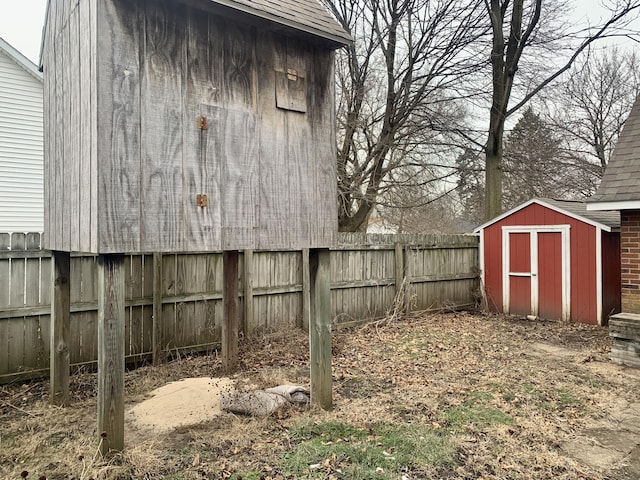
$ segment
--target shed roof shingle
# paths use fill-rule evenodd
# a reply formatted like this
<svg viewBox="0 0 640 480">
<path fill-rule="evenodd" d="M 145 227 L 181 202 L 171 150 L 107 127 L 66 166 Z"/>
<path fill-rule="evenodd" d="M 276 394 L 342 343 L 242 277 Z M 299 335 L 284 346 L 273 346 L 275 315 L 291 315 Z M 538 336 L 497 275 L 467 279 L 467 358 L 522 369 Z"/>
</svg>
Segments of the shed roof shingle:
<svg viewBox="0 0 640 480">
<path fill-rule="evenodd" d="M 597 191 L 588 201 L 588 203 L 640 201 L 640 97 L 638 97 L 626 121 Z"/>
<path fill-rule="evenodd" d="M 607 231 L 620 229 L 620 213 L 617 211 L 588 211 L 586 202 L 577 200 L 564 200 L 545 198 L 533 198 L 528 201 L 523 203 L 475 228 L 474 231 L 476 233 L 493 224 L 532 204 L 537 204 L 583 221 L 600 227 Z"/>
<path fill-rule="evenodd" d="M 616 211 L 588 211 L 585 201 L 562 200 L 546 198 L 539 199 L 557 208 L 571 213 L 577 216 L 585 218 L 610 227 L 615 229 L 620 227 L 620 214 Z"/>
<path fill-rule="evenodd" d="M 329 13 L 319 0 L 206 0 L 208 1 L 250 14 L 289 27 L 326 39 L 336 44 L 345 45 L 353 41 L 351 36 Z"/>
</svg>

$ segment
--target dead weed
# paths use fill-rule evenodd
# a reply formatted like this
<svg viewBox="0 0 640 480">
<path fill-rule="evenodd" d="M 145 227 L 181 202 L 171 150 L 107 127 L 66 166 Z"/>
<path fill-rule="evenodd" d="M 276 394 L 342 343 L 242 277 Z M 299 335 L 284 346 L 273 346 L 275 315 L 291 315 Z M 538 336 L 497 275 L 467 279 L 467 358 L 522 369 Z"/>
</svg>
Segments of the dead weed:
<svg viewBox="0 0 640 480">
<path fill-rule="evenodd" d="M 140 479 L 303 478 L 296 475 L 285 477 L 279 464 L 296 446 L 289 430 L 302 422 L 340 421 L 363 429 L 379 425 L 419 425 L 455 442 L 455 464 L 413 471 L 408 464 L 405 478 L 525 478 L 610 479 L 615 466 L 599 471 L 568 457 L 560 447 L 563 441 L 603 416 L 621 401 L 635 401 L 639 376 L 610 364 L 608 357 L 610 346 L 607 328 L 461 313 L 415 314 L 391 322 L 377 323 L 333 333 L 334 412 L 288 410 L 274 418 L 257 419 L 225 415 L 213 421 L 179 429 L 154 438 L 128 430 L 126 451 L 106 461 L 96 457 L 95 374 L 85 373 L 72 377 L 72 407 L 61 409 L 47 405 L 48 383 L 38 382 L 0 386 L 0 478 L 19 479 L 22 471 L 49 479 Z M 241 343 L 240 371 L 233 377 L 239 387 L 262 388 L 282 383 L 308 384 L 308 339 L 304 331 L 269 332 Z M 126 373 L 127 405 L 139 401 L 152 390 L 176 379 L 198 376 L 223 376 L 218 355 L 184 357 L 157 368 L 148 366 Z"/>
</svg>

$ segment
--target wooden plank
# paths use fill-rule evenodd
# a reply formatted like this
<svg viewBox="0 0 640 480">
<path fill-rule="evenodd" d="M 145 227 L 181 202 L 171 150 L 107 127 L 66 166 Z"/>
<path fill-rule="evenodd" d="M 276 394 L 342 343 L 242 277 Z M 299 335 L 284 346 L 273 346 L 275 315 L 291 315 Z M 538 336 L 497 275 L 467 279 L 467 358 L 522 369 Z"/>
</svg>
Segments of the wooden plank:
<svg viewBox="0 0 640 480">
<path fill-rule="evenodd" d="M 140 226 L 141 198 L 140 178 L 141 174 L 140 159 L 140 44 L 138 21 L 138 5 L 142 2 L 100 2 L 100 14 L 98 18 L 98 50 L 102 59 L 99 73 L 97 107 L 100 116 L 98 120 L 97 152 L 100 157 L 97 161 L 98 175 L 98 200 L 97 211 L 99 234 L 98 251 L 102 253 L 135 252 L 142 250 Z M 142 128 L 148 128 L 154 132 L 162 131 L 165 126 L 144 124 Z M 160 228 L 145 237 L 159 238 Z M 156 106 L 163 104 L 156 99 Z M 154 198 L 154 202 L 159 202 L 159 198 Z M 149 210 L 156 210 L 149 205 Z"/>
<path fill-rule="evenodd" d="M 255 113 L 237 110 L 226 110 L 221 117 L 221 128 L 219 132 L 222 141 L 221 170 L 223 179 L 221 196 L 222 208 L 222 250 L 253 248 L 255 244 L 255 227 L 257 223 L 258 176 L 259 172 L 257 144 L 257 117 Z"/>
<path fill-rule="evenodd" d="M 70 25 L 68 21 L 68 9 L 69 5 L 65 5 L 64 20 L 64 26 L 60 32 L 60 45 L 63 67 L 61 75 L 62 98 L 59 106 L 61 117 L 61 132 L 63 163 L 60 172 L 62 176 L 60 183 L 62 189 L 57 192 L 58 198 L 62 200 L 60 222 L 62 236 L 60 250 L 71 251 L 71 227 L 74 208 L 72 191 L 74 186 L 72 169 L 73 161 L 73 150 L 71 146 L 71 139 L 73 127 L 71 123 L 71 99 L 73 95 L 71 88 L 71 78 L 70 63 L 73 56 L 71 51 L 70 36 Z"/>
<path fill-rule="evenodd" d="M 65 130 L 69 131 L 67 148 L 69 153 L 65 190 L 68 190 L 68 203 L 69 243 L 70 251 L 80 251 L 80 194 L 81 186 L 85 183 L 80 176 L 81 171 L 80 148 L 80 132 L 82 124 L 80 114 L 80 98 L 82 93 L 80 88 L 79 35 L 79 8 L 73 8 L 69 15 L 68 28 L 68 42 L 65 52 L 67 56 L 66 60 L 69 99 L 66 105 L 69 111 L 68 120 Z"/>
<path fill-rule="evenodd" d="M 183 208 L 185 216 L 184 247 L 186 251 L 196 251 L 219 250 L 221 246 L 221 208 L 220 193 L 222 180 L 221 171 L 220 133 L 218 129 L 221 112 L 219 107 L 222 100 L 222 38 L 218 25 L 209 15 L 199 11 L 189 10 L 187 31 L 185 101 L 185 117 L 183 121 L 185 143 Z M 208 206 L 198 206 L 196 201 L 199 194 L 207 194 Z M 205 117 L 209 125 L 206 130 L 198 128 L 197 117 Z"/>
<path fill-rule="evenodd" d="M 309 332 L 311 311 L 310 300 L 310 278 L 309 249 L 306 248 L 301 250 L 302 260 L 302 283 L 303 287 L 302 294 L 302 323 L 301 327 L 306 331 Z"/>
<path fill-rule="evenodd" d="M 175 341 L 178 346 L 183 346 L 196 344 L 195 338 L 195 324 L 193 320 L 194 314 L 194 302 L 181 302 L 177 305 L 176 318 L 176 336 Z M 197 288 L 194 284 L 194 273 L 197 267 L 197 255 L 186 254 L 177 256 L 176 295 L 188 295 L 197 292 Z"/>
<path fill-rule="evenodd" d="M 195 330 L 193 334 L 194 344 L 197 345 L 205 344 L 214 341 L 212 323 L 213 319 L 209 315 L 213 312 L 209 307 L 207 299 L 202 301 L 194 302 L 193 307 L 193 316 L 192 323 Z M 192 284 L 190 288 L 193 292 L 203 293 L 207 291 L 206 287 L 208 276 L 208 254 L 199 254 L 195 256 L 195 267 L 192 273 Z"/>
<path fill-rule="evenodd" d="M 224 54 L 223 58 L 224 80 L 224 94 L 226 103 L 229 109 L 255 110 L 257 99 L 255 72 L 255 42 L 256 36 L 254 27 L 239 23 L 231 23 L 219 18 L 219 22 L 224 23 Z"/>
<path fill-rule="evenodd" d="M 48 362 L 44 362 L 44 347 L 38 317 L 29 317 L 24 319 L 24 342 L 23 346 L 24 352 L 23 369 L 28 370 L 37 368 L 46 367 Z M 37 258 L 33 259 L 25 259 L 25 306 L 29 307 L 41 305 L 40 279 L 41 271 L 41 259 Z M 26 243 L 26 248 L 31 249 L 35 247 L 39 248 L 40 238 L 40 234 L 27 234 Z"/>
<path fill-rule="evenodd" d="M 67 347 L 69 350 L 70 356 L 69 363 L 78 363 L 83 361 L 83 351 L 82 344 L 86 333 L 84 329 L 85 327 L 82 321 L 81 315 L 74 312 L 70 315 L 70 334 L 67 343 Z M 75 257 L 70 259 L 70 274 L 69 278 L 70 290 L 70 305 L 75 305 L 82 302 L 82 274 L 81 263 L 84 259 L 80 257 Z"/>
<path fill-rule="evenodd" d="M 315 203 L 314 186 L 315 170 L 319 167 L 314 160 L 315 153 L 313 149 L 310 126 L 307 116 L 293 111 L 286 111 L 286 126 L 285 153 L 287 163 L 288 185 L 288 213 L 285 217 L 289 220 L 288 233 L 291 248 L 300 248 L 315 246 L 311 236 L 310 224 L 316 222 L 324 213 L 320 211 Z M 276 70 L 282 69 L 286 72 L 289 68 L 306 76 L 306 49 L 300 41 L 287 38 L 285 46 L 286 52 L 283 66 L 281 54 L 278 49 Z M 307 88 L 305 83 L 301 88 Z"/>
<path fill-rule="evenodd" d="M 25 268 L 26 270 L 25 259 L 19 257 L 13 259 L 10 264 L 10 270 L 9 287 L 10 291 L 9 298 L 9 305 L 13 307 L 21 307 L 25 305 Z M 19 254 L 25 250 L 25 235 L 22 233 L 13 233 L 11 236 L 11 249 Z"/>
<path fill-rule="evenodd" d="M 9 355 L 8 348 L 0 348 L 0 375 L 6 375 L 14 372 L 9 368 L 8 353 Z M 0 319 L 0 338 L 5 339 L 8 343 L 9 335 L 9 321 L 5 319 Z"/>
<path fill-rule="evenodd" d="M 78 78 L 78 110 L 76 114 L 78 119 L 78 142 L 79 146 L 78 155 L 79 194 L 78 205 L 79 251 L 92 251 L 91 235 L 92 189 L 95 184 L 88 180 L 92 180 L 92 160 L 91 156 L 92 138 L 92 129 L 97 127 L 91 123 L 95 120 L 91 113 L 91 97 L 92 77 L 97 73 L 92 69 L 91 26 L 91 10 L 92 2 L 79 2 L 77 8 L 79 17 L 78 24 L 78 68 L 77 72 Z"/>
<path fill-rule="evenodd" d="M 54 27 L 53 23 L 52 14 L 56 1 L 51 1 L 46 12 L 45 22 L 48 26 L 45 32 L 46 35 L 43 40 L 42 60 L 43 72 L 43 159 L 43 203 L 44 211 L 43 215 L 44 231 L 44 236 L 43 240 L 45 245 L 49 242 L 49 231 L 52 225 L 50 218 L 50 214 L 53 207 L 50 196 L 51 192 L 51 177 L 50 168 L 53 157 L 52 146 L 52 138 L 54 134 L 54 129 L 55 123 L 51 119 L 53 108 L 51 105 L 52 98 L 55 98 L 53 81 L 55 74 L 53 62 L 51 61 L 53 48 L 51 33 Z"/>
<path fill-rule="evenodd" d="M 149 354 L 152 359 L 153 345 L 153 304 L 149 305 L 143 305 L 142 311 L 143 333 L 143 342 L 142 347 L 144 352 Z M 142 294 L 143 298 L 153 298 L 154 290 L 154 270 L 153 255 L 143 255 L 143 279 Z"/>
<path fill-rule="evenodd" d="M 329 276 L 330 270 L 330 253 L 328 249 L 310 249 L 310 274 L 311 322 L 309 330 L 310 360 L 311 402 L 326 410 L 332 410 L 332 400 L 331 329 L 330 280 Z"/>
<path fill-rule="evenodd" d="M 401 310 L 403 314 L 407 311 L 409 298 L 403 293 L 407 293 L 408 285 L 404 286 L 405 272 L 405 267 L 404 248 L 402 244 L 396 243 L 394 252 L 395 268 L 395 293 L 396 301 L 402 301 L 403 303 Z"/>
<path fill-rule="evenodd" d="M 186 151 L 185 156 L 185 182 L 184 203 L 185 225 L 184 240 L 185 250 L 196 251 L 219 250 L 222 244 L 221 226 L 222 222 L 222 207 L 221 192 L 223 188 L 222 171 L 222 160 L 224 153 L 221 149 L 224 143 L 219 130 L 215 126 L 220 125 L 222 121 L 223 110 L 218 107 L 213 107 L 206 105 L 200 105 L 189 112 L 195 112 L 185 122 Z M 205 117 L 211 126 L 206 130 L 201 130 L 196 125 L 196 117 Z M 205 206 L 198 205 L 198 195 L 206 195 L 207 201 Z"/>
<path fill-rule="evenodd" d="M 239 322 L 238 295 L 238 277 L 239 255 L 238 251 L 223 251 L 223 273 L 224 281 L 223 292 L 224 316 L 221 335 L 222 335 L 222 364 L 225 372 L 232 372 L 236 370 L 238 363 L 238 344 Z"/>
<path fill-rule="evenodd" d="M 25 234 L 21 233 L 13 233 L 11 236 L 11 249 L 19 256 L 10 261 L 10 273 L 7 284 L 9 292 L 9 305 L 13 308 L 21 308 L 25 306 L 25 297 L 27 286 L 25 283 L 26 277 L 26 260 L 21 257 L 26 247 L 25 240 Z M 8 320 L 6 325 L 8 330 L 6 347 L 7 351 L 8 369 L 14 371 L 24 370 L 25 361 L 25 340 L 24 336 L 25 324 L 26 319 L 23 317 Z"/>
<path fill-rule="evenodd" d="M 288 172 L 289 162 L 286 153 L 286 112 L 277 108 L 274 97 L 276 89 L 276 68 L 283 70 L 286 64 L 286 40 L 281 36 L 274 37 L 273 33 L 259 30 L 256 47 L 256 68 L 258 73 L 257 86 L 260 93 L 258 99 L 258 112 L 262 121 L 268 125 L 270 134 L 260 134 L 258 147 L 260 166 L 259 198 L 260 212 L 258 237 L 257 241 L 259 249 L 268 249 L 275 244 L 282 248 L 288 248 L 291 244 L 290 224 L 291 218 L 289 211 L 290 205 L 288 192 L 290 180 Z"/>
<path fill-rule="evenodd" d="M 96 304 L 96 310 L 79 312 L 72 314 L 72 320 L 78 325 L 80 352 L 76 357 L 78 362 L 91 361 L 97 359 L 97 302 L 98 298 L 97 273 L 97 258 L 93 256 L 83 256 L 81 257 L 73 257 L 71 261 L 72 265 L 72 270 L 76 269 L 79 274 L 78 285 L 73 287 L 74 292 L 76 289 L 80 292 L 77 302 Z M 75 303 L 72 298 L 72 311 Z M 74 277 L 72 274 L 72 286 L 74 283 Z"/>
<path fill-rule="evenodd" d="M 248 249 L 243 252 L 243 276 L 242 280 L 243 288 L 243 320 L 241 323 L 241 332 L 246 335 L 250 335 L 254 321 L 254 296 L 253 292 L 254 284 L 254 250 Z"/>
<path fill-rule="evenodd" d="M 11 258 L 2 258 L 0 261 L 0 278 L 5 286 L 4 288 L 0 288 L 0 310 L 10 308 L 10 300 L 11 294 L 10 289 L 6 285 L 9 283 L 11 267 Z M 9 364 L 9 348 L 0 348 L 0 374 L 5 374 L 12 373 Z M 11 242 L 11 236 L 7 233 L 0 233 L 0 252 L 10 252 Z M 0 338 L 5 339 L 8 343 L 9 333 L 9 321 L 0 319 Z"/>
<path fill-rule="evenodd" d="M 90 252 L 98 252 L 99 222 L 100 209 L 99 196 L 99 187 L 98 130 L 99 126 L 98 117 L 98 96 L 99 92 L 98 83 L 98 70 L 97 66 L 98 50 L 98 0 L 90 0 L 84 3 L 90 8 L 89 16 L 91 25 L 90 30 L 90 59 L 89 63 L 91 75 L 90 80 L 90 110 L 89 115 L 91 128 L 90 135 L 90 208 Z"/>
<path fill-rule="evenodd" d="M 70 256 L 68 252 L 52 251 L 51 305 L 50 354 L 50 403 L 54 405 L 65 406 L 69 403 L 69 379 L 70 357 L 69 345 L 70 337 Z"/>
<path fill-rule="evenodd" d="M 162 282 L 163 276 L 163 261 L 161 253 L 153 253 L 153 314 L 152 337 L 152 353 L 153 365 L 158 365 L 165 360 L 162 354 L 162 306 L 163 286 Z"/>
<path fill-rule="evenodd" d="M 171 303 L 163 302 L 161 314 L 161 329 L 162 349 L 168 349 L 176 346 L 175 341 L 176 313 L 176 307 L 175 303 Z M 162 297 L 175 296 L 176 292 L 177 255 L 162 255 Z"/>
<path fill-rule="evenodd" d="M 144 42 L 141 91 L 142 173 L 142 212 L 141 251 L 154 251 L 173 252 L 182 250 L 183 227 L 183 181 L 182 177 L 183 151 L 183 64 L 183 22 L 185 18 L 184 6 L 171 2 L 160 2 L 145 0 L 144 5 Z"/>
<path fill-rule="evenodd" d="M 98 261 L 98 431 L 101 453 L 105 455 L 113 451 L 122 451 L 124 447 L 124 331 L 125 296 L 124 277 L 124 255 L 100 255 Z"/>
<path fill-rule="evenodd" d="M 130 315 L 130 338 L 129 342 L 130 350 L 126 353 L 133 355 L 143 353 L 143 339 L 144 335 L 143 328 L 143 307 L 137 306 L 129 307 Z M 144 298 L 143 293 L 143 286 L 144 276 L 142 255 L 132 255 L 130 258 L 130 269 L 129 276 L 130 280 L 128 293 L 131 300 L 137 300 Z"/>
<path fill-rule="evenodd" d="M 323 49 L 315 49 L 308 54 L 310 61 L 307 67 L 311 88 L 309 94 L 309 109 L 307 115 L 308 121 L 311 126 L 310 135 L 311 160 L 312 164 L 309 181 L 311 194 L 306 197 L 309 203 L 311 211 L 315 212 L 310 227 L 309 246 L 326 248 L 335 246 L 337 242 L 337 220 L 338 216 L 337 205 L 337 184 L 335 180 L 337 176 L 336 150 L 335 107 L 334 67 L 334 53 Z"/>
</svg>

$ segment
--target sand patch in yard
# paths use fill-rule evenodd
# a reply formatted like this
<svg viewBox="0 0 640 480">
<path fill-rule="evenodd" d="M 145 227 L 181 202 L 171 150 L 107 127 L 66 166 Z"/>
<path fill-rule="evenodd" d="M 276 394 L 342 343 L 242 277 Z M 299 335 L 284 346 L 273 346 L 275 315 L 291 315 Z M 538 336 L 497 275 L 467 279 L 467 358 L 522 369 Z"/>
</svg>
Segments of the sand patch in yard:
<svg viewBox="0 0 640 480">
<path fill-rule="evenodd" d="M 156 433 L 165 433 L 179 427 L 193 425 L 208 421 L 222 414 L 220 407 L 220 394 L 233 391 L 233 381 L 228 378 L 202 377 L 200 378 L 190 378 L 170 383 L 151 392 L 149 398 L 135 405 L 126 412 L 126 422 L 139 429 L 152 431 Z"/>
</svg>

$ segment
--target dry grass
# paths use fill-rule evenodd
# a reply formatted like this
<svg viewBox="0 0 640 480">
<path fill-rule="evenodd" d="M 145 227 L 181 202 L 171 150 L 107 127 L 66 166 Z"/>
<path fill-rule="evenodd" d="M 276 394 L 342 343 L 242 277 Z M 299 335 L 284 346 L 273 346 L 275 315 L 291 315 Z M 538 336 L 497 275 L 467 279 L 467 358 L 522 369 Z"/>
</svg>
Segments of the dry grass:
<svg viewBox="0 0 640 480">
<path fill-rule="evenodd" d="M 432 432 L 452 445 L 452 460 L 417 469 L 407 465 L 406 478 L 522 478 L 609 479 L 627 477 L 618 464 L 597 469 L 568 456 L 561 446 L 587 426 L 606 417 L 621 401 L 635 402 L 639 380 L 637 372 L 612 365 L 608 360 L 609 342 L 607 329 L 586 326 L 457 313 L 418 315 L 333 333 L 334 412 L 288 410 L 265 420 L 226 415 L 214 421 L 151 438 L 143 432 L 127 430 L 126 451 L 107 460 L 96 458 L 95 376 L 89 372 L 72 377 L 72 407 L 61 409 L 47 405 L 48 383 L 40 382 L 0 386 L 0 478 L 20 478 L 21 471 L 29 471 L 29 478 L 66 479 L 125 479 L 312 478 L 341 478 L 327 457 L 325 469 L 286 474 L 285 459 L 299 451 L 302 440 L 292 433 L 302 425 L 322 425 L 329 422 L 372 430 L 375 425 L 415 426 Z M 241 370 L 234 378 L 239 386 L 262 388 L 282 383 L 308 384 L 308 345 L 305 333 L 288 331 L 284 334 L 272 333 L 242 342 L 241 349 Z M 158 368 L 143 367 L 126 374 L 127 406 L 142 400 L 148 392 L 173 380 L 198 376 L 222 376 L 219 358 L 213 356 L 185 357 Z"/>
</svg>

